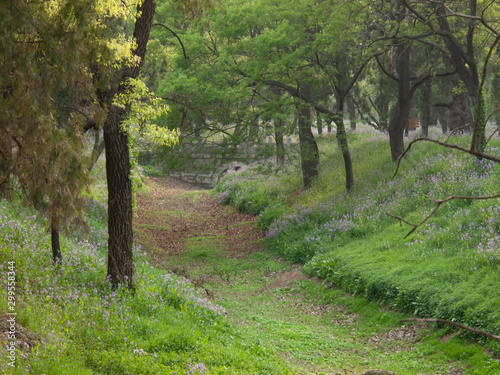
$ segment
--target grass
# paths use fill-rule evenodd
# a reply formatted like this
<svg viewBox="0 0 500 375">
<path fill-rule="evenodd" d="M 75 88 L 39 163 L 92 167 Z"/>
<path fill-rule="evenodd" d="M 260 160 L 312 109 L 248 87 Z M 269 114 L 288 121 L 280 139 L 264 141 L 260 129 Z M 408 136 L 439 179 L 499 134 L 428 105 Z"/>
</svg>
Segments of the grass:
<svg viewBox="0 0 500 375">
<path fill-rule="evenodd" d="M 268 229 L 268 246 L 277 254 L 294 262 L 305 263 L 305 272 L 361 297 L 419 317 L 433 317 L 459 321 L 473 327 L 500 334 L 500 295 L 498 291 L 500 263 L 500 219 L 497 213 L 500 208 L 498 200 L 482 201 L 456 200 L 442 206 L 435 216 L 409 237 L 404 238 L 411 228 L 388 216 L 386 212 L 400 216 L 411 222 L 420 222 L 435 207 L 433 201 L 452 195 L 494 195 L 500 183 L 500 165 L 484 161 L 432 144 L 421 143 L 413 147 L 412 152 L 404 159 L 397 177 L 393 176 L 395 168 L 390 157 L 388 141 L 385 136 L 365 130 L 350 135 L 356 182 L 355 190 L 348 196 L 344 191 L 343 164 L 335 142 L 331 137 L 321 137 L 319 141 L 322 162 L 319 178 L 311 189 L 300 192 L 300 171 L 296 169 L 284 174 L 267 163 L 265 168 L 252 165 L 242 173 L 228 174 L 216 188 L 221 202 L 233 204 L 240 210 L 260 211 L 262 226 Z M 498 343 L 475 337 L 496 355 L 500 354 Z M 500 154 L 500 143 L 494 140 L 487 151 L 493 154 Z M 468 137 L 453 137 L 449 142 L 467 145 Z M 274 195 L 274 200 L 257 205 L 260 196 Z M 284 169 L 291 168 L 296 162 L 292 159 Z M 483 369 L 481 373 L 495 373 L 496 370 Z M 492 369 L 498 369 L 498 362 L 493 360 Z"/>
<path fill-rule="evenodd" d="M 106 279 L 106 249 L 107 245 L 106 210 L 101 201 L 91 201 L 87 205 L 86 213 L 90 226 L 90 232 L 78 231 L 71 236 L 63 236 L 62 248 L 63 264 L 55 268 L 51 261 L 50 240 L 46 230 L 48 223 L 35 213 L 14 202 L 0 201 L 0 311 L 3 325 L 7 320 L 7 312 L 16 312 L 14 328 L 17 342 L 11 367 L 7 360 L 7 345 L 0 346 L 1 357 L 0 372 L 7 374 L 206 374 L 288 374 L 289 370 L 261 346 L 249 342 L 224 317 L 224 308 L 207 299 L 186 279 L 166 271 L 153 268 L 139 246 L 134 249 L 137 274 L 133 294 L 123 287 L 113 291 Z M 15 273 L 15 306 L 8 304 L 9 271 Z M 1 341 L 8 342 L 9 338 L 4 334 Z"/>
</svg>

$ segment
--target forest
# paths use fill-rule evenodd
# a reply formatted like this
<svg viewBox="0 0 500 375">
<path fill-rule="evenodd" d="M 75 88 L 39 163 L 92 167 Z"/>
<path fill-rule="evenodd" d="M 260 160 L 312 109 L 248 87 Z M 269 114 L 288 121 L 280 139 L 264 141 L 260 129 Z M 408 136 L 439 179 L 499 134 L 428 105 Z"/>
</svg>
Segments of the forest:
<svg viewBox="0 0 500 375">
<path fill-rule="evenodd" d="M 0 372 L 8 374 L 426 374 L 500 374 L 500 101 L 500 3 L 492 0 L 98 0 L 10 0 L 0 4 L 0 337 Z"/>
</svg>

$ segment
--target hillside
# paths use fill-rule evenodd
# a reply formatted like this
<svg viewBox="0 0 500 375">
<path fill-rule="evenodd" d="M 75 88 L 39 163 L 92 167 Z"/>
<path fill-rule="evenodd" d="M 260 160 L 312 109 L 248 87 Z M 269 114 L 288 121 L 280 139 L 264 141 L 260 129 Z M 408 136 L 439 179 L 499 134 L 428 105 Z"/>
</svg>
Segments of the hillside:
<svg viewBox="0 0 500 375">
<path fill-rule="evenodd" d="M 448 319 L 496 334 L 500 334 L 500 250 L 498 232 L 500 225 L 497 213 L 500 208 L 500 199 L 482 200 L 455 199 L 441 206 L 433 217 L 406 238 L 412 227 L 393 217 L 398 216 L 410 223 L 421 223 L 437 205 L 434 201 L 452 196 L 489 196 L 498 194 L 500 179 L 500 165 L 430 143 L 418 143 L 402 162 L 398 174 L 394 177 L 395 165 L 391 162 L 387 137 L 366 130 L 350 135 L 356 181 L 352 194 L 345 194 L 342 164 L 334 139 L 330 137 L 320 137 L 321 164 L 320 177 L 310 190 L 302 190 L 293 154 L 285 166 L 277 167 L 270 162 L 253 166 L 227 175 L 216 188 L 220 201 L 234 205 L 243 212 L 260 213 L 259 222 L 267 231 L 268 245 L 272 251 L 294 262 L 303 263 L 306 274 L 323 279 L 331 285 L 415 316 Z M 495 155 L 500 154 L 499 142 L 495 138 L 489 146 L 488 153 Z M 448 142 L 467 145 L 468 137 L 455 136 Z M 498 343 L 491 343 L 493 350 L 498 350 Z"/>
</svg>

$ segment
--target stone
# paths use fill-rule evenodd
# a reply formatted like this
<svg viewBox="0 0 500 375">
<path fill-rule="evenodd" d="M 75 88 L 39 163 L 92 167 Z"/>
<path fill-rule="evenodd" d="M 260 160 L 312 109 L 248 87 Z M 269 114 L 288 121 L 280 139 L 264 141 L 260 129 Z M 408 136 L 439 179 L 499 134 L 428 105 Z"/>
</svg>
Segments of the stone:
<svg viewBox="0 0 500 375">
<path fill-rule="evenodd" d="M 375 369 L 372 369 L 365 371 L 363 375 L 394 375 L 396 374 L 392 371 L 383 370 Z"/>
</svg>

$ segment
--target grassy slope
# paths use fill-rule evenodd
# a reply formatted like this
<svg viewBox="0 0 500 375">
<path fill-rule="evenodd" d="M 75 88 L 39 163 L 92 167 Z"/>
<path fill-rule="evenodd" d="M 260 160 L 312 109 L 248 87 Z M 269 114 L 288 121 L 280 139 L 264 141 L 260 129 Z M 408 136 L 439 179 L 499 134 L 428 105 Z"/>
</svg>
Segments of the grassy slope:
<svg viewBox="0 0 500 375">
<path fill-rule="evenodd" d="M 499 193 L 496 188 L 500 183 L 500 165 L 483 161 L 431 144 L 419 143 L 404 161 L 397 177 L 393 177 L 395 168 L 390 159 L 387 139 L 381 135 L 359 132 L 350 136 L 356 180 L 356 187 L 351 195 L 345 195 L 342 162 L 333 138 L 325 137 L 320 142 L 322 169 L 316 185 L 308 191 L 300 191 L 300 177 L 297 166 L 288 166 L 288 171 L 274 171 L 270 166 L 249 168 L 241 173 L 228 175 L 216 189 L 222 202 L 233 204 L 243 211 L 261 212 L 261 222 L 269 231 L 269 245 L 277 253 L 291 260 L 305 263 L 305 269 L 309 274 L 321 277 L 353 293 L 421 317 L 437 317 L 459 321 L 500 335 L 500 218 L 498 214 L 499 200 L 479 201 L 456 200 L 442 207 L 434 218 L 409 237 L 404 238 L 411 228 L 387 216 L 386 212 L 401 216 L 410 222 L 419 222 L 434 208 L 432 201 L 452 195 L 486 195 Z M 488 151 L 500 155 L 499 142 L 494 140 Z M 469 139 L 456 137 L 450 140 L 466 145 Z M 499 345 L 490 343 L 496 352 Z"/>
<path fill-rule="evenodd" d="M 263 351 L 261 346 L 247 341 L 227 321 L 221 314 L 222 309 L 200 295 L 187 280 L 151 267 L 139 249 L 135 249 L 137 271 L 136 288 L 134 295 L 123 289 L 112 291 L 105 280 L 107 235 L 105 204 L 92 199 L 86 210 L 90 225 L 90 233 L 76 233 L 62 242 L 63 265 L 55 269 L 51 263 L 49 237 L 46 232 L 47 222 L 36 214 L 15 204 L 0 201 L 0 284 L 0 322 L 3 331 L 8 328 L 6 312 L 16 312 L 15 329 L 18 345 L 15 352 L 14 367 L 8 366 L 6 345 L 0 345 L 0 373 L 14 374 L 171 374 L 285 374 L 289 371 L 271 355 Z M 9 310 L 8 300 L 9 262 L 15 262 L 15 309 Z M 99 199 L 101 187 L 97 184 L 92 196 Z M 1 335 L 1 342 L 11 342 L 7 335 Z M 102 165 L 94 171 L 102 175 Z"/>
</svg>

